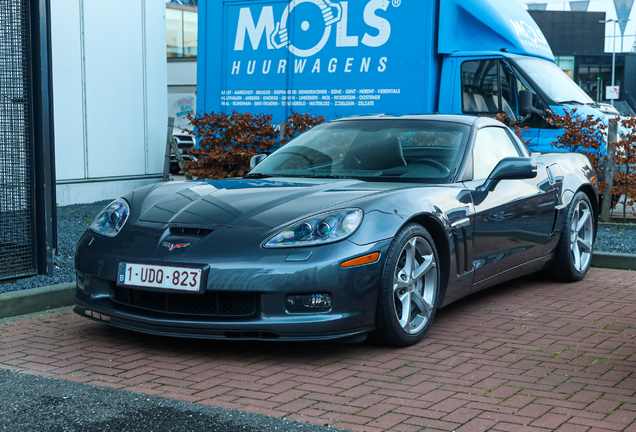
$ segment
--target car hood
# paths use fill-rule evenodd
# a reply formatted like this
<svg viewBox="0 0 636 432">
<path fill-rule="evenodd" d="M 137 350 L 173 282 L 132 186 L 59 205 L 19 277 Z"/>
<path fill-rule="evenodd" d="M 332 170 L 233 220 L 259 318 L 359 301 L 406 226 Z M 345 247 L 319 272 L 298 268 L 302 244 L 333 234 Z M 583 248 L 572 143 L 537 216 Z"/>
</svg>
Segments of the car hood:
<svg viewBox="0 0 636 432">
<path fill-rule="evenodd" d="M 404 184 L 388 183 L 372 183 L 354 180 L 294 179 L 265 179 L 261 180 L 241 179 L 200 182 L 184 182 L 181 189 L 178 184 L 170 183 L 156 187 L 146 196 L 141 208 L 142 213 L 138 219 L 144 222 L 169 223 L 181 226 L 200 227 L 214 225 L 258 229 L 270 229 L 318 212 L 355 206 L 351 201 L 392 190 L 405 188 Z"/>
</svg>

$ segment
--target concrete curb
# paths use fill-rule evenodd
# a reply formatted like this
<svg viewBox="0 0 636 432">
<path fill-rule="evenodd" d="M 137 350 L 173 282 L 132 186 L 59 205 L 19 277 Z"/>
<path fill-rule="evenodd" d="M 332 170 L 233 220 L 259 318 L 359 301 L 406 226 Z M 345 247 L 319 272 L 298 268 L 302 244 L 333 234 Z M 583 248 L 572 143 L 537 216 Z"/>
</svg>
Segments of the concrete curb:
<svg viewBox="0 0 636 432">
<path fill-rule="evenodd" d="M 75 283 L 67 283 L 58 285 L 31 289 L 0 294 L 0 319 L 10 317 L 44 311 L 61 307 L 69 306 L 74 303 Z"/>
<path fill-rule="evenodd" d="M 636 227 L 635 223 L 610 222 L 604 223 L 606 222 L 599 222 L 599 227 L 612 228 L 618 228 L 616 229 L 623 228 L 632 228 Z"/>
<path fill-rule="evenodd" d="M 593 252 L 591 264 L 591 267 L 628 270 L 636 270 L 636 255 L 630 254 L 599 252 Z"/>
</svg>

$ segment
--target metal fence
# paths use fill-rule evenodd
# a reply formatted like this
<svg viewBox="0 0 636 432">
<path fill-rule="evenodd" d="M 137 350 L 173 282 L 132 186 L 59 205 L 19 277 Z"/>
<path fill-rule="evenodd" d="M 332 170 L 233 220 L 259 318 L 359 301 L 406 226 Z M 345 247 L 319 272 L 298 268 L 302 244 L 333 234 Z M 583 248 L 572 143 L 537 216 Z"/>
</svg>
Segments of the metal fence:
<svg viewBox="0 0 636 432">
<path fill-rule="evenodd" d="M 31 79 L 29 70 L 29 13 L 27 0 L 0 0 L 0 280 L 37 274 L 37 262 L 36 257 L 33 184 L 33 148 Z"/>
</svg>

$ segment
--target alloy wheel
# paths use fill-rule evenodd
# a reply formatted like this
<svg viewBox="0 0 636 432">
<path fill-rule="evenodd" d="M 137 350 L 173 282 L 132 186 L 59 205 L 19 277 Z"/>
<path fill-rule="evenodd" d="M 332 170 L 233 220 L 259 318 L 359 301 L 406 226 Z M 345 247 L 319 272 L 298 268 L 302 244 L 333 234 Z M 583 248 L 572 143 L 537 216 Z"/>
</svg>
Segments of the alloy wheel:
<svg viewBox="0 0 636 432">
<path fill-rule="evenodd" d="M 403 248 L 398 259 L 393 282 L 393 297 L 395 314 L 402 330 L 408 334 L 415 334 L 424 329 L 432 316 L 437 284 L 437 265 L 432 247 L 424 237 L 417 236 L 410 239 Z"/>
<path fill-rule="evenodd" d="M 585 271 L 589 266 L 592 254 L 593 232 L 593 216 L 589 205 L 585 200 L 581 200 L 577 204 L 572 216 L 570 231 L 570 247 L 573 259 L 573 265 L 578 272 Z"/>
</svg>

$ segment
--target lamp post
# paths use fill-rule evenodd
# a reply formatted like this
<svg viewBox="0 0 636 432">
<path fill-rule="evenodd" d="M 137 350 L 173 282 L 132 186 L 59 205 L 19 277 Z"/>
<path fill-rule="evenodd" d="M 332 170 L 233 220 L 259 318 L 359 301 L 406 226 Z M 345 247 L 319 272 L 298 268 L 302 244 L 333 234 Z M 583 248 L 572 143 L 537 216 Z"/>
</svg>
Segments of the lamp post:
<svg viewBox="0 0 636 432">
<path fill-rule="evenodd" d="M 629 19 L 621 19 L 623 20 L 615 19 L 609 19 L 605 20 L 599 21 L 599 23 L 607 23 L 614 22 L 613 46 L 612 69 L 612 79 L 611 86 L 614 87 L 615 85 L 615 74 L 616 52 L 616 34 L 617 24 L 629 21 Z M 614 106 L 614 98 L 610 101 L 612 106 Z M 621 48 L 622 51 L 622 46 Z M 622 41 L 621 44 L 622 45 Z"/>
</svg>

